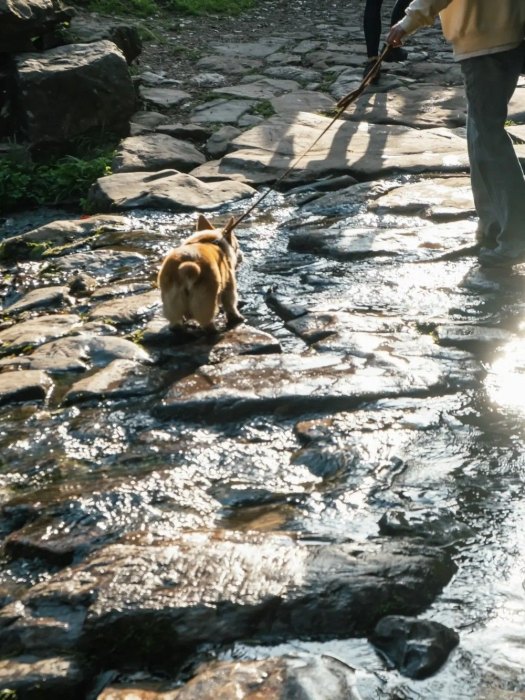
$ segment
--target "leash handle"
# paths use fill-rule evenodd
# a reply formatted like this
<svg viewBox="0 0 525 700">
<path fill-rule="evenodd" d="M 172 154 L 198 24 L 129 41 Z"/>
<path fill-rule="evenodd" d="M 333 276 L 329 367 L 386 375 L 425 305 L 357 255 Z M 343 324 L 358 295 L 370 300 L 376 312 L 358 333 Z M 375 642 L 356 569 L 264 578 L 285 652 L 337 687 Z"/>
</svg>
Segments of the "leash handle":
<svg viewBox="0 0 525 700">
<path fill-rule="evenodd" d="M 372 82 L 378 74 L 382 63 L 391 46 L 390 44 L 384 44 L 380 54 L 373 65 L 363 78 L 358 88 L 348 94 L 339 100 L 336 104 L 336 111 L 334 116 L 330 122 L 313 142 L 308 147 L 273 184 L 269 189 L 265 192 L 238 218 L 228 225 L 228 230 L 233 231 L 270 193 L 275 191 L 277 186 L 292 172 L 299 163 L 315 146 L 341 115 L 363 92 Z"/>
</svg>

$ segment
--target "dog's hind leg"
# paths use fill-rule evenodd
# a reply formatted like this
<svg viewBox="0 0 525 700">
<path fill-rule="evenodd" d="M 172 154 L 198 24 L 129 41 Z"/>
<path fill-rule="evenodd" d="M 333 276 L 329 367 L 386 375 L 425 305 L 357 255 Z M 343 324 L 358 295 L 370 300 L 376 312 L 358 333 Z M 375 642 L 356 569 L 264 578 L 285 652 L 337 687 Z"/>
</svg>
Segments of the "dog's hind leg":
<svg viewBox="0 0 525 700">
<path fill-rule="evenodd" d="M 209 333 L 213 333 L 217 331 L 214 319 L 217 315 L 219 310 L 217 302 L 218 290 L 212 290 L 208 288 L 207 290 L 195 290 L 189 301 L 189 316 L 199 323 L 200 326 Z"/>
<path fill-rule="evenodd" d="M 221 296 L 221 300 L 227 319 L 228 326 L 232 326 L 243 322 L 246 319 L 239 313 L 238 306 L 238 300 L 237 289 L 235 280 L 232 279 L 224 289 Z"/>
<path fill-rule="evenodd" d="M 186 315 L 186 304 L 181 293 L 174 293 L 171 291 L 162 294 L 163 311 L 171 329 L 176 329 L 182 326 Z"/>
</svg>

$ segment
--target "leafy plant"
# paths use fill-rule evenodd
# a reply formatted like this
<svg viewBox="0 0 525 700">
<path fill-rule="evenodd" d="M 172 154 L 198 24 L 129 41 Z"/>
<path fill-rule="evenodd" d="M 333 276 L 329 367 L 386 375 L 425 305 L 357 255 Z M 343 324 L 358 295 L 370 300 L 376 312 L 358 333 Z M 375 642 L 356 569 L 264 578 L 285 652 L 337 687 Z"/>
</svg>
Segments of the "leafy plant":
<svg viewBox="0 0 525 700">
<path fill-rule="evenodd" d="M 17 696 L 17 694 L 15 690 L 5 689 L 4 690 L 0 690 L 0 700 L 16 700 Z"/>
<path fill-rule="evenodd" d="M 78 202 L 85 195 L 91 184 L 101 177 L 110 173 L 111 152 L 89 159 L 68 155 L 45 164 L 25 163 L 14 163 L 6 160 L 0 161 L 0 210 L 8 211 L 24 205 L 36 205 L 70 203 Z"/>
</svg>

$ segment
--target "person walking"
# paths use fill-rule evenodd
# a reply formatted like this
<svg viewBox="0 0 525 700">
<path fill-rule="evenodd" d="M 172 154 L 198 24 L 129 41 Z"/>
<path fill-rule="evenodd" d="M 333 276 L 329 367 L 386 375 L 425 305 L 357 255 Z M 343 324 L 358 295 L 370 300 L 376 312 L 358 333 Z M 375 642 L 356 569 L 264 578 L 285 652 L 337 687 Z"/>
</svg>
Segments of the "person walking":
<svg viewBox="0 0 525 700">
<path fill-rule="evenodd" d="M 479 219 L 476 238 L 481 247 L 478 254 L 479 263 L 486 266 L 510 266 L 525 261 L 525 177 L 511 140 L 505 128 L 510 100 L 514 92 L 525 62 L 525 0 L 413 0 L 406 9 L 406 15 L 391 28 L 386 40 L 393 48 L 399 48 L 407 36 L 423 26 L 432 24 L 439 13 L 444 37 L 452 44 L 455 60 L 459 61 L 463 74 L 467 104 L 467 141 L 472 189 L 476 211 Z"/>
<path fill-rule="evenodd" d="M 381 12 L 383 3 L 383 0 L 366 0 L 363 25 L 365 39 L 367 51 L 367 61 L 364 71 L 365 76 L 377 60 L 379 53 L 379 47 L 382 30 Z M 405 10 L 411 0 L 397 0 L 392 11 L 390 25 L 394 25 L 404 17 Z M 407 59 L 407 52 L 400 47 L 390 49 L 385 57 L 384 61 L 402 61 Z"/>
</svg>

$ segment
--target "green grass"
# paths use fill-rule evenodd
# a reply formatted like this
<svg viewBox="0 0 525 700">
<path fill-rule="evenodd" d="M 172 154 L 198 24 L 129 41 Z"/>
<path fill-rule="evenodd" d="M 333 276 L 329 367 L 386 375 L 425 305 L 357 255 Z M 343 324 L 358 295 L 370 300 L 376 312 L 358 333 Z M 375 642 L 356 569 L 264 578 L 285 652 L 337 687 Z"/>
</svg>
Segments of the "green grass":
<svg viewBox="0 0 525 700">
<path fill-rule="evenodd" d="M 9 211 L 29 205 L 52 205 L 68 203 L 78 203 L 86 194 L 90 186 L 98 178 L 110 173 L 110 167 L 113 151 L 88 159 L 72 156 L 65 156 L 43 164 L 27 163 L 15 163 L 5 160 L 0 160 L 0 211 Z"/>
<path fill-rule="evenodd" d="M 159 10 L 156 0 L 91 0 L 89 4 L 89 9 L 93 11 L 105 14 L 117 14 L 130 15 L 140 17 L 147 17 L 152 15 Z"/>
<path fill-rule="evenodd" d="M 89 9 L 101 13 L 115 15 L 130 15 L 140 17 L 149 17 L 162 10 L 166 10 L 186 14 L 196 15 L 217 14 L 236 15 L 253 6 L 256 0 L 90 0 Z"/>
</svg>

